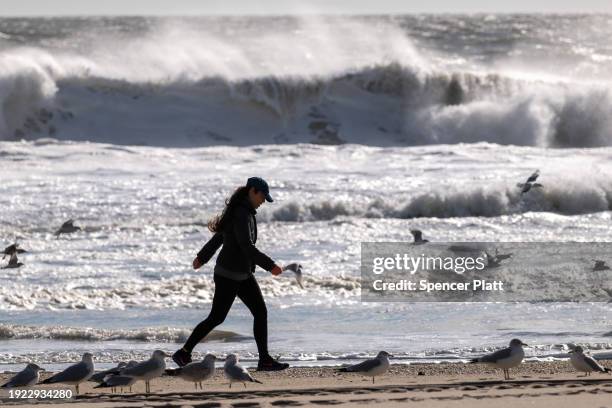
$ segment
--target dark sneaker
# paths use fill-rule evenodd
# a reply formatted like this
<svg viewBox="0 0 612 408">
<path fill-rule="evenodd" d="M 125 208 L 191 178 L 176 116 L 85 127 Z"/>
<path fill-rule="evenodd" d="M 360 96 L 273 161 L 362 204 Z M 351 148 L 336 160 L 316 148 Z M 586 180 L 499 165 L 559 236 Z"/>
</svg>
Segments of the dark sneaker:
<svg viewBox="0 0 612 408">
<path fill-rule="evenodd" d="M 289 363 L 281 363 L 274 359 L 270 357 L 269 358 L 262 360 L 260 360 L 258 364 L 257 371 L 278 371 L 286 369 L 289 367 Z"/>
<path fill-rule="evenodd" d="M 186 352 L 182 349 L 180 349 L 172 355 L 172 358 L 175 363 L 180 367 L 182 367 L 192 362 L 191 354 Z"/>
</svg>

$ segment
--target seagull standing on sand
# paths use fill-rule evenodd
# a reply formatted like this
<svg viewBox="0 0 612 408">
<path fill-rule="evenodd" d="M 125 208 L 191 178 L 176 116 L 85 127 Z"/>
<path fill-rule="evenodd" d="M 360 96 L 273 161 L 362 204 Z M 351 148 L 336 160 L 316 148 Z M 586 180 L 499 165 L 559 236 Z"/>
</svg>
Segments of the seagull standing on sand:
<svg viewBox="0 0 612 408">
<path fill-rule="evenodd" d="M 56 231 L 54 235 L 55 235 L 59 238 L 60 234 L 68 234 L 81 230 L 81 227 L 79 227 L 74 225 L 74 221 L 75 220 L 71 219 L 63 223 L 61 227 Z"/>
<path fill-rule="evenodd" d="M 76 394 L 79 394 L 79 384 L 88 380 L 94 373 L 93 355 L 88 352 L 83 354 L 81 362 L 73 365 L 43 381 L 39 384 L 45 384 L 62 383 L 71 385 L 75 385 Z"/>
<path fill-rule="evenodd" d="M 246 389 L 246 382 L 254 382 L 262 384 L 262 382 L 252 377 L 248 371 L 238 363 L 238 356 L 235 354 L 229 354 L 226 358 L 224 366 L 224 373 L 226 377 L 229 381 L 229 387 L 230 389 L 233 382 L 242 382 Z"/>
<path fill-rule="evenodd" d="M 592 357 L 584 354 L 584 350 L 581 346 L 577 346 L 572 350 L 570 352 L 570 361 L 572 365 L 577 371 L 586 373 L 584 376 L 589 376 L 593 372 L 597 372 L 608 373 L 612 372 L 609 368 L 605 368 L 602 366 Z"/>
<path fill-rule="evenodd" d="M 15 254 L 19 254 L 27 252 L 27 251 L 21 248 L 20 248 L 18 243 L 14 243 L 6 247 L 3 252 L 3 256 L 2 259 L 5 259 L 6 255 L 11 256 Z"/>
<path fill-rule="evenodd" d="M 21 262 L 19 262 L 16 254 L 17 253 L 13 253 L 10 257 L 8 264 L 4 266 L 1 268 L 0 269 L 7 269 L 18 268 L 25 265 Z"/>
<path fill-rule="evenodd" d="M 380 351 L 374 359 L 369 359 L 362 362 L 358 364 L 338 369 L 339 372 L 354 372 L 359 373 L 365 376 L 372 377 L 372 381 L 374 385 L 374 377 L 384 374 L 388 369 L 390 365 L 388 358 L 393 356 L 385 351 Z"/>
<path fill-rule="evenodd" d="M 6 383 L 1 386 L 1 388 L 14 388 L 29 387 L 34 385 L 39 382 L 39 372 L 44 370 L 40 367 L 34 363 L 30 363 L 23 370 L 18 373 L 13 377 Z"/>
<path fill-rule="evenodd" d="M 430 241 L 422 238 L 422 232 L 423 231 L 414 229 L 415 230 L 410 230 L 410 231 L 414 238 L 414 240 L 413 244 L 416 245 L 424 244 Z"/>
<path fill-rule="evenodd" d="M 512 339 L 510 342 L 509 347 L 484 356 L 479 358 L 473 359 L 469 362 L 474 363 L 485 363 L 493 365 L 494 367 L 503 369 L 504 373 L 504 380 L 510 380 L 509 369 L 518 366 L 522 361 L 525 354 L 522 346 L 528 346 L 518 339 Z"/>
<path fill-rule="evenodd" d="M 292 263 L 283 267 L 283 271 L 287 270 L 292 271 L 295 275 L 296 280 L 300 288 L 304 289 L 303 283 L 302 266 L 301 264 L 297 263 Z"/>
<path fill-rule="evenodd" d="M 170 357 L 170 355 L 161 350 L 155 350 L 153 353 L 151 358 L 132 367 L 123 369 L 119 372 L 121 376 L 131 377 L 135 378 L 135 381 L 145 381 L 145 392 L 150 394 L 150 380 L 159 377 L 164 373 L 166 368 L 165 359 L 166 357 Z"/>
<path fill-rule="evenodd" d="M 539 188 L 543 187 L 542 184 L 536 183 L 535 182 L 539 176 L 539 170 L 537 170 L 530 176 L 529 176 L 525 183 L 518 183 L 517 186 L 522 189 L 521 190 L 521 195 L 527 193 L 532 187 L 535 188 Z"/>
<path fill-rule="evenodd" d="M 166 374 L 179 377 L 186 381 L 193 382 L 197 391 L 198 383 L 202 390 L 202 382 L 213 376 L 215 371 L 215 364 L 216 356 L 212 354 L 207 354 L 203 360 L 199 362 L 193 362 L 176 369 L 167 369 Z"/>
</svg>

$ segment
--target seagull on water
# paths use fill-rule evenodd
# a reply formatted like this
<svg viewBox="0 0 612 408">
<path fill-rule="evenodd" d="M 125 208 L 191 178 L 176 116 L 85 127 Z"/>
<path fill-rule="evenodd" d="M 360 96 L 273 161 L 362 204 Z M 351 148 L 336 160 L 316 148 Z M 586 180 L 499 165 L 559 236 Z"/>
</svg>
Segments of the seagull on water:
<svg viewBox="0 0 612 408">
<path fill-rule="evenodd" d="M 0 388 L 16 388 L 29 387 L 34 385 L 39 382 L 39 372 L 44 370 L 40 367 L 33 363 L 29 363 L 25 368 L 10 379 L 7 383 L 3 384 Z"/>
<path fill-rule="evenodd" d="M 224 373 L 226 377 L 229 381 L 229 387 L 230 389 L 233 382 L 242 382 L 246 389 L 246 382 L 254 382 L 262 384 L 262 382 L 252 377 L 246 368 L 242 367 L 238 362 L 238 356 L 235 354 L 228 354 L 224 366 Z"/>
<path fill-rule="evenodd" d="M 595 263 L 592 269 L 592 271 L 597 271 L 610 270 L 610 267 L 607 265 L 605 261 L 601 260 L 593 260 Z"/>
<path fill-rule="evenodd" d="M 374 384 L 374 377 L 384 374 L 388 369 L 390 365 L 388 358 L 393 356 L 385 351 L 380 351 L 375 358 L 366 360 L 360 363 L 351 366 L 345 367 L 338 369 L 339 372 L 354 372 L 359 373 L 365 376 L 372 377 L 372 381 Z"/>
<path fill-rule="evenodd" d="M 202 382 L 213 376 L 215 371 L 215 364 L 216 356 L 212 354 L 207 354 L 202 361 L 190 363 L 182 367 L 175 369 L 167 369 L 166 374 L 179 377 L 186 381 L 193 382 L 197 391 L 198 383 L 202 390 Z"/>
<path fill-rule="evenodd" d="M 58 237 L 62 234 L 68 234 L 81 230 L 81 227 L 79 227 L 74 225 L 74 220 L 72 219 L 68 219 L 70 220 L 65 221 L 60 228 L 56 231 L 54 235 Z"/>
<path fill-rule="evenodd" d="M 414 230 L 410 230 L 410 231 L 414 238 L 414 240 L 413 244 L 416 245 L 424 244 L 430 241 L 422 238 L 422 234 L 423 235 L 421 230 L 413 229 Z"/>
<path fill-rule="evenodd" d="M 584 350 L 581 346 L 577 346 L 572 350 L 570 352 L 570 361 L 572 365 L 577 371 L 586 373 L 584 376 L 589 376 L 593 372 L 597 372 L 608 373 L 612 372 L 612 370 L 601 365 L 592 357 L 584 354 Z"/>
<path fill-rule="evenodd" d="M 283 271 L 287 270 L 292 271 L 295 275 L 296 280 L 300 288 L 304 289 L 303 282 L 302 265 L 298 263 L 292 263 L 283 267 Z"/>
<path fill-rule="evenodd" d="M 485 363 L 493 365 L 496 368 L 502 368 L 504 372 L 504 379 L 509 380 L 510 378 L 509 369 L 518 366 L 523 360 L 525 354 L 522 347 L 527 345 L 518 339 L 512 339 L 510 342 L 509 347 L 484 356 L 479 358 L 473 359 L 469 362 L 474 363 Z"/>
<path fill-rule="evenodd" d="M 42 384 L 46 384 L 61 383 L 75 385 L 76 394 L 79 394 L 79 384 L 88 380 L 94 373 L 93 355 L 88 352 L 83 354 L 81 362 L 70 366 L 64 370 L 39 383 Z"/>
</svg>

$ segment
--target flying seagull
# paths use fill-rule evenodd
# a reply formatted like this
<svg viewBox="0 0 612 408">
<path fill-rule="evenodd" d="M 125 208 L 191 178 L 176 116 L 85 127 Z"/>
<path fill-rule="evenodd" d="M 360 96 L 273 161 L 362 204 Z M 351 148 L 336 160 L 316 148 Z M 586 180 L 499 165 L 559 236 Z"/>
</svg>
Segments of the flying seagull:
<svg viewBox="0 0 612 408">
<path fill-rule="evenodd" d="M 510 378 L 509 369 L 518 366 L 522 361 L 524 357 L 524 351 L 522 347 L 527 345 L 518 339 L 512 339 L 508 348 L 505 348 L 479 358 L 472 359 L 470 363 L 486 363 L 492 365 L 497 368 L 502 368 L 504 372 L 504 379 L 509 380 Z"/>
<path fill-rule="evenodd" d="M 535 182 L 539 176 L 539 170 L 536 170 L 532 175 L 528 177 L 525 183 L 519 183 L 518 182 L 517 187 L 521 188 L 521 195 L 526 193 L 531 190 L 532 186 L 534 188 L 539 188 L 543 187 L 543 185 Z"/>
<path fill-rule="evenodd" d="M 62 234 L 68 234 L 81 230 L 81 227 L 79 227 L 74 225 L 74 220 L 72 219 L 68 219 L 70 220 L 65 221 L 60 228 L 56 231 L 54 235 L 58 237 Z"/>
<path fill-rule="evenodd" d="M 360 363 L 350 366 L 341 368 L 337 371 L 342 372 L 354 372 L 359 373 L 365 376 L 372 377 L 372 381 L 374 384 L 374 377 L 380 375 L 384 374 L 388 369 L 390 365 L 388 358 L 393 356 L 385 351 L 380 351 L 375 358 L 366 360 Z"/>
<path fill-rule="evenodd" d="M 27 251 L 21 248 L 20 248 L 18 243 L 14 243 L 6 247 L 4 250 L 2 259 L 5 259 L 6 255 L 11 256 L 14 254 L 19 254 L 27 252 Z"/>
<path fill-rule="evenodd" d="M 283 267 L 283 271 L 289 270 L 290 271 L 294 272 L 296 280 L 300 288 L 304 289 L 303 283 L 302 266 L 301 264 L 297 263 L 292 263 Z"/>
</svg>

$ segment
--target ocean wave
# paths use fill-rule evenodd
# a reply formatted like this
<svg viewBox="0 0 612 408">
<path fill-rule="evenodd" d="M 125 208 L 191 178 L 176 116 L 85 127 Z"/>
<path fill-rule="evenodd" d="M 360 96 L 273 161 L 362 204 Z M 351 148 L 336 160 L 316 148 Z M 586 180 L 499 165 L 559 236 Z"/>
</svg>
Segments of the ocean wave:
<svg viewBox="0 0 612 408">
<path fill-rule="evenodd" d="M 48 339 L 53 340 L 86 341 L 107 341 L 126 340 L 136 342 L 181 343 L 185 341 L 190 334 L 190 330 L 165 327 L 134 329 L 106 329 L 87 327 L 43 326 L 31 326 L 0 323 L 0 340 Z M 245 337 L 231 331 L 213 330 L 207 337 L 207 341 L 240 341 Z"/>
<path fill-rule="evenodd" d="M 363 202 L 335 199 L 305 202 L 291 201 L 272 211 L 264 212 L 262 218 L 274 221 L 295 222 L 322 221 L 345 217 L 386 218 L 399 218 L 406 219 L 426 217 L 446 218 L 455 217 L 491 217 L 529 212 L 549 212 L 567 215 L 577 215 L 612 210 L 612 185 L 604 180 L 593 180 L 589 182 L 561 180 L 547 182 L 543 188 L 535 189 L 523 195 L 516 185 L 509 186 L 477 187 L 466 186 L 460 190 L 451 188 L 441 189 L 410 195 L 403 199 L 393 198 L 378 198 Z"/>
<path fill-rule="evenodd" d="M 121 144 L 177 146 L 240 145 L 289 143 L 405 145 L 472 143 L 484 141 L 498 144 L 552 147 L 587 147 L 612 146 L 612 121 L 607 114 L 612 107 L 612 97 L 608 88 L 595 85 L 514 78 L 498 73 L 459 71 L 424 71 L 422 67 L 395 62 L 370 66 L 328 75 L 288 76 L 265 75 L 260 77 L 237 79 L 216 76 L 191 79 L 180 78 L 157 82 L 140 82 L 73 73 L 65 77 L 55 71 L 63 71 L 43 58 L 14 58 L 0 54 L 0 140 L 36 139 L 50 137 L 66 140 L 83 140 Z M 164 111 L 164 121 L 149 120 Z"/>
<path fill-rule="evenodd" d="M 143 304 L 152 309 L 185 308 L 198 308 L 209 307 L 214 291 L 214 284 L 212 278 L 197 276 L 178 276 L 168 279 L 162 279 L 158 281 L 141 281 L 110 288 L 100 287 L 93 288 L 89 286 L 65 288 L 56 288 L 31 285 L 0 289 L 0 310 L 32 310 L 42 308 L 53 310 L 69 309 L 74 310 L 96 310 L 140 308 Z M 267 277 L 258 278 L 262 292 L 267 299 L 294 297 L 310 293 L 312 298 L 338 300 L 358 296 L 360 292 L 360 279 L 356 277 L 330 276 L 326 277 L 306 276 L 303 283 L 307 289 L 302 289 L 291 279 L 274 279 Z"/>
</svg>

